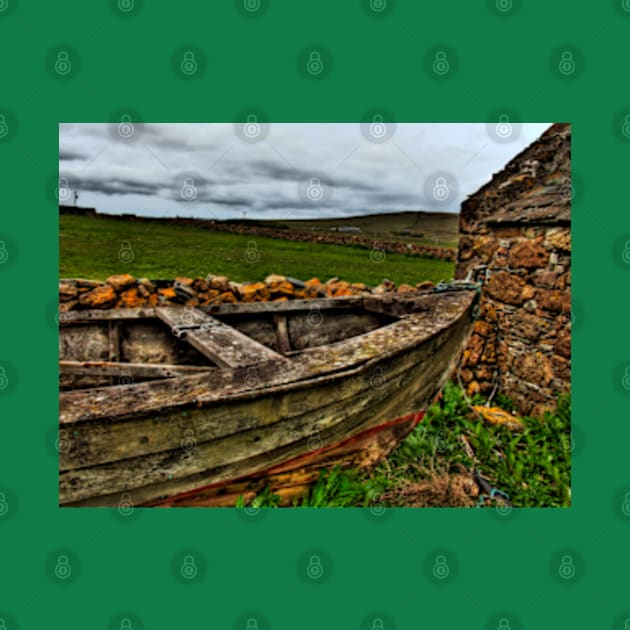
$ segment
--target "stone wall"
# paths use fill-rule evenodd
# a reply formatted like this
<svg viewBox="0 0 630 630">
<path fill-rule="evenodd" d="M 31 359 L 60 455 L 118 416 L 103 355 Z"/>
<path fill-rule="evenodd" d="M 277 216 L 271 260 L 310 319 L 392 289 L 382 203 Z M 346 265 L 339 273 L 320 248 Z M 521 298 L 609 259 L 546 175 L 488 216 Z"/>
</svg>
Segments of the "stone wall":
<svg viewBox="0 0 630 630">
<path fill-rule="evenodd" d="M 498 382 L 498 389 L 511 397 L 524 414 L 539 416 L 545 409 L 553 407 L 559 393 L 570 391 L 571 357 L 571 268 L 570 204 L 572 195 L 571 176 L 571 132 L 569 124 L 556 124 L 514 159 L 488 183 L 463 203 L 460 220 L 460 241 L 455 278 L 463 280 L 471 271 L 485 276 L 479 317 L 460 366 L 461 378 L 470 394 L 478 392 L 489 396 Z"/>
<path fill-rule="evenodd" d="M 206 278 L 194 278 L 180 277 L 170 280 L 150 280 L 146 278 L 136 278 L 129 274 L 112 275 L 104 282 L 81 279 L 60 279 L 59 284 L 59 304 L 60 320 L 63 314 L 72 310 L 149 307 L 175 305 L 181 305 L 193 307 L 227 303 L 266 301 L 285 301 L 289 300 L 355 296 L 389 293 L 399 293 L 429 290 L 435 285 L 429 281 L 421 282 L 414 286 L 403 284 L 398 285 L 387 279 L 374 288 L 362 283 L 351 283 L 334 277 L 324 282 L 315 277 L 305 281 L 275 274 L 268 275 L 262 282 L 233 282 L 226 277 L 209 274 Z"/>
</svg>

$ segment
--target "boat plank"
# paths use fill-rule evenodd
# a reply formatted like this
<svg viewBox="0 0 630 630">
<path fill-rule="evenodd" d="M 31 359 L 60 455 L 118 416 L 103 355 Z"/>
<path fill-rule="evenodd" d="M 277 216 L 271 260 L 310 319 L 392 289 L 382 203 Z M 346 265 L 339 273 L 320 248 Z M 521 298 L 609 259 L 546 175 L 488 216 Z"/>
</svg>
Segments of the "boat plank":
<svg viewBox="0 0 630 630">
<path fill-rule="evenodd" d="M 413 429 L 421 419 L 422 413 L 409 415 L 364 432 L 340 442 L 291 460 L 245 479 L 225 482 L 204 487 L 194 491 L 148 502 L 143 506 L 162 507 L 221 507 L 234 506 L 238 498 L 242 496 L 247 504 L 259 493 L 268 488 L 273 493 L 280 497 L 279 505 L 284 506 L 290 505 L 293 500 L 300 499 L 320 476 L 322 469 L 341 468 L 364 468 L 369 467 L 388 455 Z"/>
<path fill-rule="evenodd" d="M 197 442 L 206 442 L 242 431 L 252 431 L 280 420 L 304 416 L 306 411 L 319 414 L 331 414 L 340 413 L 339 404 L 349 399 L 364 401 L 370 404 L 401 385 L 408 367 L 406 362 L 401 368 L 387 373 L 387 381 L 378 382 L 378 388 L 374 389 L 374 374 L 370 369 L 340 383 L 336 381 L 322 384 L 315 388 L 305 388 L 282 398 L 272 394 L 248 401 L 242 401 L 233 404 L 191 409 L 184 415 L 177 413 L 125 422 L 107 423 L 82 423 L 60 426 L 60 442 L 67 446 L 59 456 L 60 471 L 101 464 L 175 449 L 192 438 Z"/>
<path fill-rule="evenodd" d="M 174 334 L 181 339 L 186 341 L 205 356 L 221 367 L 228 368 L 237 368 L 275 360 L 282 361 L 286 360 L 281 355 L 230 326 L 207 314 L 195 309 L 183 309 L 176 307 L 159 307 L 155 309 L 156 316 L 171 327 Z"/>
<path fill-rule="evenodd" d="M 358 296 L 343 296 L 345 297 L 296 299 L 282 302 L 258 302 L 228 303 L 195 307 L 201 311 L 213 315 L 252 315 L 282 312 L 308 311 L 312 309 L 327 310 L 346 310 L 361 307 L 363 298 Z M 156 317 L 155 307 L 141 307 L 137 308 L 123 308 L 101 309 L 75 310 L 64 313 L 60 325 L 78 324 L 88 322 L 112 320 L 130 320 Z M 188 308 L 183 306 L 166 308 L 178 308 L 182 310 Z M 373 296 L 378 300 L 378 296 Z"/>
<path fill-rule="evenodd" d="M 127 376 L 141 378 L 166 378 L 201 373 L 206 373 L 217 370 L 216 368 L 178 364 L 157 364 L 149 363 L 98 361 L 81 361 L 59 360 L 60 373 L 87 376 Z"/>
</svg>

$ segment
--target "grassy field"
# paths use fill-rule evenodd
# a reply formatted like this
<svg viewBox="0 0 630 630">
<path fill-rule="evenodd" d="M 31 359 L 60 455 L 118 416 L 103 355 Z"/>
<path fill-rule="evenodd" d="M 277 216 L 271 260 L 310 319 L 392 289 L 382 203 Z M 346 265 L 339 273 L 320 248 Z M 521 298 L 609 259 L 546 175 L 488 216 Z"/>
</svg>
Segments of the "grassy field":
<svg viewBox="0 0 630 630">
<path fill-rule="evenodd" d="M 371 256 L 370 250 L 353 247 L 297 242 L 212 231 L 198 227 L 126 221 L 118 218 L 60 215 L 60 277 L 81 277 L 100 281 L 115 273 L 127 272 L 139 277 L 155 279 L 179 276 L 204 277 L 209 273 L 226 276 L 235 281 L 261 280 L 271 272 L 304 279 L 318 277 L 323 281 L 334 276 L 352 282 L 364 282 L 373 286 L 388 278 L 398 284 L 403 282 L 413 284 L 425 280 L 436 282 L 453 278 L 454 264 L 443 261 L 388 253 L 380 263 L 381 256 Z"/>
</svg>

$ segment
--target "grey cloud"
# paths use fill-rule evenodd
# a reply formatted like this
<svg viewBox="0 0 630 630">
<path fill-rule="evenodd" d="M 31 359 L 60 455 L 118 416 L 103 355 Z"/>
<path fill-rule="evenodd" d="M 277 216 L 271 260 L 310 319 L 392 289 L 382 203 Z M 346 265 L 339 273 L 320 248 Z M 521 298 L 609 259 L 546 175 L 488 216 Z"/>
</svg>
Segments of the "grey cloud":
<svg viewBox="0 0 630 630">
<path fill-rule="evenodd" d="M 75 161 L 87 159 L 87 155 L 78 151 L 74 151 L 70 149 L 60 149 L 59 154 L 59 161 Z"/>
<path fill-rule="evenodd" d="M 382 144 L 373 144 L 362 138 L 358 124 L 271 124 L 268 139 L 256 144 L 245 143 L 235 134 L 233 124 L 146 124 L 138 128 L 138 139 L 128 143 L 120 140 L 107 124 L 64 124 L 60 125 L 60 151 L 61 173 L 80 194 L 82 204 L 94 206 L 102 212 L 165 215 L 235 217 L 247 211 L 247 216 L 284 217 L 332 216 L 401 210 L 428 210 L 457 212 L 461 201 L 476 190 L 509 160 L 537 137 L 549 125 L 543 124 L 523 125 L 520 138 L 509 144 L 497 144 L 487 133 L 486 124 L 398 124 L 391 140 Z M 433 172 L 448 171 L 457 182 L 458 193 L 446 207 L 425 193 L 424 182 Z M 327 193 L 316 203 L 304 197 L 300 187 L 316 177 Z M 184 201 L 180 193 L 185 177 L 193 177 L 197 191 L 192 201 Z"/>
</svg>

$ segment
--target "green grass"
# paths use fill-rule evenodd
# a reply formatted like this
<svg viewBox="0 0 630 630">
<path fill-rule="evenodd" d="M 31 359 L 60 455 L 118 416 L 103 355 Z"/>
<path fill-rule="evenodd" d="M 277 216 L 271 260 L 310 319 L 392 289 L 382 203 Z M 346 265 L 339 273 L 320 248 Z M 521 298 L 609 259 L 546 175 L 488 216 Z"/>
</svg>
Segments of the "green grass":
<svg viewBox="0 0 630 630">
<path fill-rule="evenodd" d="M 348 281 L 377 285 L 386 277 L 397 283 L 416 283 L 423 280 L 439 281 L 452 279 L 454 264 L 438 260 L 387 253 L 384 262 L 373 262 L 367 249 L 333 245 L 297 242 L 211 231 L 199 227 L 127 221 L 122 219 L 60 215 L 60 277 L 81 277 L 101 281 L 113 274 L 127 272 L 136 276 L 154 279 L 180 276 L 203 277 L 209 273 L 226 276 L 235 281 L 261 280 L 271 272 L 304 279 L 318 277 L 323 281 L 335 276 Z"/>
<path fill-rule="evenodd" d="M 443 400 L 429 408 L 424 420 L 388 459 L 389 476 L 400 482 L 418 481 L 433 473 L 459 473 L 463 468 L 470 470 L 474 464 L 464 451 L 459 440 L 460 434 L 468 440 L 477 459 L 477 469 L 493 486 L 509 494 L 511 503 L 518 507 L 557 507 L 570 505 L 570 477 L 571 421 L 570 400 L 568 396 L 559 399 L 554 413 L 547 413 L 542 419 L 522 418 L 525 428 L 522 432 L 515 432 L 503 426 L 490 425 L 472 415 L 460 389 L 455 383 L 449 383 L 444 391 Z M 514 404 L 505 396 L 499 394 L 493 404 L 511 411 Z M 472 402 L 477 405 L 486 402 L 480 397 L 475 397 Z M 375 471 L 377 477 L 384 467 Z"/>
<path fill-rule="evenodd" d="M 444 475 L 461 475 L 463 471 L 470 471 L 475 463 L 468 458 L 460 443 L 459 435 L 465 436 L 475 453 L 477 469 L 491 485 L 508 494 L 513 507 L 568 507 L 571 501 L 570 482 L 570 444 L 570 398 L 561 398 L 554 413 L 547 413 L 543 419 L 522 418 L 525 428 L 523 432 L 514 432 L 502 426 L 490 426 L 473 416 L 458 386 L 452 382 L 445 387 L 443 399 L 430 407 L 424 419 L 398 448 L 383 462 L 369 472 L 334 469 L 322 472 L 318 480 L 298 505 L 304 507 L 365 507 L 376 504 L 388 507 L 402 507 L 405 503 L 382 498 L 396 496 L 397 492 Z M 268 492 L 256 498 L 258 507 L 276 507 L 276 497 Z M 493 403 L 511 411 L 513 405 L 506 397 L 499 394 Z M 473 404 L 483 404 L 483 398 L 474 398 Z"/>
</svg>

